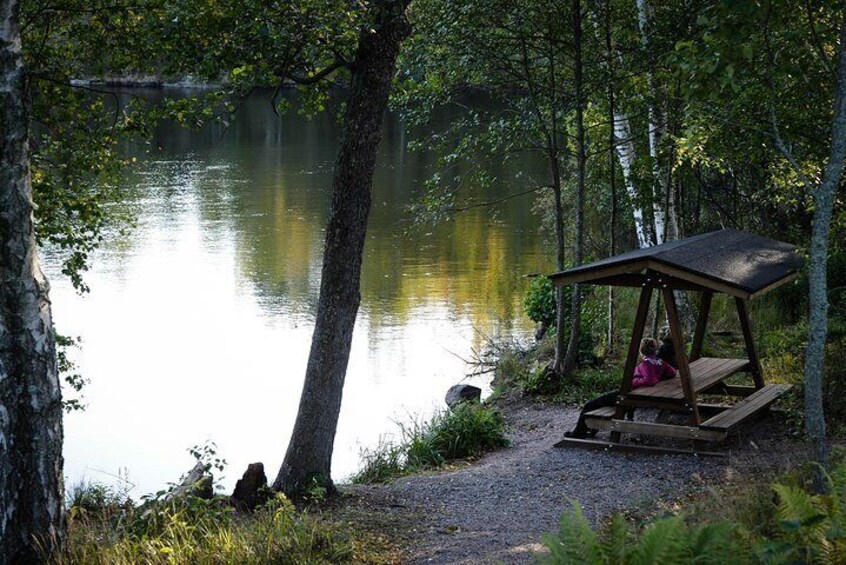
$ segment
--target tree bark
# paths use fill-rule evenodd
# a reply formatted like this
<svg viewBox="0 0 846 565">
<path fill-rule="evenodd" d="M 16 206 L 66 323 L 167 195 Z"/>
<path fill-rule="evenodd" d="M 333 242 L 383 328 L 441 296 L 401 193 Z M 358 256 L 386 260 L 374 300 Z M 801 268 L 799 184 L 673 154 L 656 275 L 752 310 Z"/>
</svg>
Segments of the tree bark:
<svg viewBox="0 0 846 565">
<path fill-rule="evenodd" d="M 653 192 L 652 196 L 654 229 L 654 244 L 660 244 L 665 242 L 667 233 L 667 218 L 664 207 L 665 197 L 663 177 L 660 161 L 660 147 L 666 128 L 662 114 L 657 105 L 657 90 L 654 77 L 655 67 L 655 58 L 653 52 L 651 37 L 652 11 L 646 0 L 636 0 L 639 28 L 641 35 L 641 43 L 649 60 L 649 68 L 646 74 L 649 96 L 648 105 L 648 128 L 649 150 L 653 176 Z"/>
<path fill-rule="evenodd" d="M 835 196 L 842 178 L 843 162 L 846 157 L 846 13 L 841 24 L 834 113 L 832 126 L 830 155 L 820 185 L 813 190 L 815 208 L 814 212 L 810 256 L 809 283 L 809 328 L 804 370 L 805 386 L 805 411 L 806 435 L 813 459 L 820 467 L 815 477 L 815 488 L 820 492 L 826 491 L 828 485 L 822 469 L 826 467 L 828 460 L 822 393 L 822 386 L 824 375 L 825 345 L 827 337 L 827 314 L 828 310 L 827 279 L 828 240 Z"/>
<path fill-rule="evenodd" d="M 360 301 L 360 274 L 371 200 L 371 189 L 377 149 L 381 138 L 381 128 L 401 43 L 412 30 L 404 12 L 410 0 L 397 1 L 384 0 L 372 3 L 375 23 L 361 31 L 352 67 L 350 89 L 344 119 L 344 133 L 333 175 L 331 208 L 326 235 L 319 300 L 310 354 L 295 427 L 282 465 L 273 485 L 274 489 L 293 496 L 300 495 L 315 481 L 334 492 L 331 476 L 331 461 L 354 325 Z"/>
<path fill-rule="evenodd" d="M 609 136 L 609 152 L 608 156 L 609 174 L 609 186 L 611 199 L 609 245 L 609 257 L 613 257 L 616 252 L 617 198 L 615 172 L 615 154 L 614 150 L 615 140 L 614 128 L 611 126 Z M 611 28 L 611 0 L 606 0 L 605 15 L 605 40 L 608 80 L 608 106 L 609 118 L 613 124 L 615 119 L 614 72 L 613 47 Z M 615 303 L 615 288 L 612 284 L 608 286 L 608 303 L 607 314 L 608 318 L 607 333 L 606 356 L 611 357 L 616 352 Z"/>
<path fill-rule="evenodd" d="M 575 207 L 574 264 L 579 266 L 583 261 L 584 233 L 584 217 L 583 208 L 585 185 L 585 174 L 587 156 L 585 146 L 583 79 L 582 42 L 582 15 L 581 0 L 573 0 L 572 4 L 574 55 L 574 85 L 576 109 L 577 177 Z M 577 367 L 581 329 L 580 325 L 581 315 L 581 289 L 579 284 L 574 284 L 572 292 L 570 330 L 569 341 L 563 367 L 564 374 L 570 373 Z"/>
<path fill-rule="evenodd" d="M 558 160 L 557 145 L 553 143 L 549 158 L 551 169 L 555 211 L 556 257 L 557 270 L 561 271 L 565 269 L 564 213 L 563 209 L 560 164 Z M 555 325 L 556 329 L 555 344 L 555 357 L 553 361 L 553 371 L 557 374 L 562 374 L 564 367 L 568 341 L 564 329 L 566 325 L 568 313 L 564 308 L 566 288 L 556 285 L 555 289 L 556 309 L 556 316 Z"/>
<path fill-rule="evenodd" d="M 620 105 L 615 105 L 611 111 L 612 131 L 611 145 L 617 153 L 625 186 L 632 208 L 632 212 L 639 249 L 652 245 L 651 231 L 646 221 L 635 181 L 634 169 L 636 158 L 636 151 L 632 137 L 630 120 L 627 114 L 621 110 Z M 591 6 L 594 14 L 595 31 L 599 40 L 599 25 L 601 9 L 598 0 L 594 0 Z M 611 65 L 615 54 L 608 35 L 606 45 L 608 62 L 603 64 Z M 621 56 L 617 52 L 616 57 L 617 61 L 621 66 L 625 66 Z"/>
<path fill-rule="evenodd" d="M 17 0 L 4 0 L 0 5 L 0 278 L 0 431 L 0 564 L 39 562 L 38 547 L 49 553 L 61 549 L 65 539 L 63 506 L 62 441 L 63 437 L 61 396 L 47 282 L 39 266 L 34 233 L 33 206 L 28 154 L 28 117 L 25 76 L 19 26 L 19 5 Z"/>
</svg>

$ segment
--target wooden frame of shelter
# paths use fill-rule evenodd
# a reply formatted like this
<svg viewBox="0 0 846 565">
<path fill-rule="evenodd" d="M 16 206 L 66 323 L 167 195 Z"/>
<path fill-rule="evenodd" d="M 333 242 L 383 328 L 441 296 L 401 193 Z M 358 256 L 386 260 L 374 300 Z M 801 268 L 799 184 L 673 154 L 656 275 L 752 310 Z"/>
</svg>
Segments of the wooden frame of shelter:
<svg viewBox="0 0 846 565">
<path fill-rule="evenodd" d="M 619 443 L 621 433 L 637 433 L 693 440 L 721 441 L 735 427 L 766 408 L 791 386 L 787 385 L 765 385 L 753 338 L 748 304 L 750 300 L 794 279 L 804 262 L 792 245 L 771 239 L 734 230 L 721 230 L 634 251 L 550 275 L 555 285 L 585 284 L 640 287 L 641 291 L 616 406 L 597 409 L 586 414 L 586 423 L 590 429 L 611 431 L 611 443 L 586 440 L 567 440 L 561 442 L 607 448 Z M 632 389 L 632 381 L 652 297 L 655 292 L 661 292 L 677 363 L 678 377 L 660 382 L 654 386 Z M 724 359 L 701 357 L 712 300 L 714 293 L 723 293 L 734 297 L 747 354 L 745 359 Z M 687 354 L 674 291 L 699 291 L 701 298 L 689 355 Z M 627 420 L 624 415 L 635 407 L 659 408 L 687 415 L 687 425 Z M 708 393 L 742 398 L 732 406 L 699 403 L 698 396 Z M 724 383 L 727 378 L 739 372 L 749 372 L 755 385 L 740 386 Z"/>
</svg>

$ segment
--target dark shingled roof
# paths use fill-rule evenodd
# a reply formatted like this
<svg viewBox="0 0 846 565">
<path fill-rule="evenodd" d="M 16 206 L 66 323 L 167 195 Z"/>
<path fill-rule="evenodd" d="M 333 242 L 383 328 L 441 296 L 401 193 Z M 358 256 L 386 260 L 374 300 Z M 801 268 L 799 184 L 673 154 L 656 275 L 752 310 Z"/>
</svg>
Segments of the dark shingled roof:
<svg viewBox="0 0 846 565">
<path fill-rule="evenodd" d="M 761 236 L 730 229 L 723 229 L 647 248 L 636 250 L 553 274 L 549 277 L 557 284 L 601 282 L 601 278 L 627 273 L 639 273 L 649 269 L 706 288 L 747 298 L 766 290 L 793 277 L 803 264 L 803 258 L 797 253 L 794 245 Z"/>
</svg>

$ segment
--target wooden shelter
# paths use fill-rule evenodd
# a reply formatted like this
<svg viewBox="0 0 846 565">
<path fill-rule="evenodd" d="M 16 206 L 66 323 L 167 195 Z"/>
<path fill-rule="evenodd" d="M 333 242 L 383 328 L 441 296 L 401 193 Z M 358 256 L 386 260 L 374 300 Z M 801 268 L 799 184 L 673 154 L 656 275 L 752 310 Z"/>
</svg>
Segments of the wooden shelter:
<svg viewBox="0 0 846 565">
<path fill-rule="evenodd" d="M 587 413 L 588 428 L 611 431 L 611 442 L 618 442 L 622 433 L 639 433 L 687 439 L 721 441 L 732 428 L 763 410 L 788 389 L 790 385 L 765 385 L 752 334 L 748 305 L 749 301 L 795 278 L 804 261 L 792 245 L 764 237 L 729 229 L 725 229 L 626 253 L 550 275 L 555 285 L 584 284 L 641 287 L 641 292 L 616 406 L 603 408 Z M 660 292 L 664 303 L 678 369 L 678 377 L 660 382 L 654 386 L 632 389 L 632 382 L 653 292 Z M 712 299 L 715 292 L 734 296 L 746 350 L 746 359 L 729 359 L 701 357 Z M 690 353 L 687 354 L 674 291 L 697 291 L 701 297 Z M 666 409 L 686 415 L 687 425 L 627 420 L 624 414 L 637 407 Z M 703 394 L 740 397 L 734 405 L 700 403 L 698 397 Z M 754 384 L 750 386 L 729 385 L 724 381 L 739 372 L 749 372 Z"/>
</svg>

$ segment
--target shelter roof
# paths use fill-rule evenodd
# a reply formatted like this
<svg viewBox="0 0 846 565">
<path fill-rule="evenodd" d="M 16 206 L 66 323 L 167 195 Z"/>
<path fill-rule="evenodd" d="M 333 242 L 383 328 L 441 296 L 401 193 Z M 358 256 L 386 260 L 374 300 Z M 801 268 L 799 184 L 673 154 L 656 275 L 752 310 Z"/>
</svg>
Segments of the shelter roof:
<svg viewBox="0 0 846 565">
<path fill-rule="evenodd" d="M 646 248 L 636 250 L 553 274 L 549 277 L 558 285 L 578 283 L 616 285 L 620 286 L 669 285 L 673 288 L 722 292 L 744 298 L 752 298 L 794 278 L 803 264 L 803 257 L 797 253 L 794 245 L 769 238 L 732 229 L 723 229 Z"/>
</svg>

